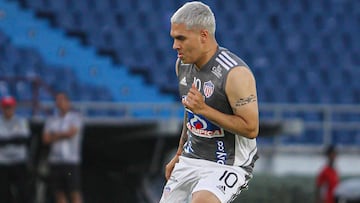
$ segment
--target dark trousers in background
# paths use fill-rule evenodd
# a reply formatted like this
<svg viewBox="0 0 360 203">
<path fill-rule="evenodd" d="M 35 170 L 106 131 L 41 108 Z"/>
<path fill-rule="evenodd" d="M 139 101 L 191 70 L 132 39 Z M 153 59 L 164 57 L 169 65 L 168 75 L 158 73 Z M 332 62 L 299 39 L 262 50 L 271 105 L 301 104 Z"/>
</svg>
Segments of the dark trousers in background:
<svg viewBox="0 0 360 203">
<path fill-rule="evenodd" d="M 52 190 L 65 192 L 67 194 L 69 194 L 76 191 L 81 193 L 81 168 L 80 164 L 67 164 L 62 163 L 58 164 L 50 164 L 50 185 Z"/>
<path fill-rule="evenodd" d="M 0 196 L 1 202 L 12 203 L 14 202 L 19 203 L 28 203 L 32 202 L 31 193 L 30 191 L 31 187 L 31 183 L 26 165 L 24 164 L 18 164 L 8 165 L 0 164 Z"/>
</svg>

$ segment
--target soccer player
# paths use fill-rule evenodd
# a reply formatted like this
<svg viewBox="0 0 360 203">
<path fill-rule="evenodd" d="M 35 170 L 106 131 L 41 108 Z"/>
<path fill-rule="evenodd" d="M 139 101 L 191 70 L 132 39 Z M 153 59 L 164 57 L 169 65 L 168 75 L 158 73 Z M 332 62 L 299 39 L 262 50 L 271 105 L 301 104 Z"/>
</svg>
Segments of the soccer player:
<svg viewBox="0 0 360 203">
<path fill-rule="evenodd" d="M 185 110 L 184 122 L 178 149 L 176 154 L 166 166 L 165 176 L 167 180 L 160 202 L 165 203 L 175 203 L 182 202 L 201 203 L 205 202 L 210 203 L 229 202 L 233 201 L 243 188 L 247 188 L 248 182 L 252 176 L 254 164 L 258 157 L 257 152 L 256 138 L 258 134 L 259 125 L 257 95 L 255 78 L 246 63 L 233 53 L 225 48 L 219 46 L 215 38 L 215 16 L 208 6 L 200 2 L 195 1 L 186 3 L 174 13 L 171 19 L 171 29 L 170 34 L 174 41 L 173 48 L 177 51 L 176 72 L 179 82 L 179 90 Z"/>
</svg>

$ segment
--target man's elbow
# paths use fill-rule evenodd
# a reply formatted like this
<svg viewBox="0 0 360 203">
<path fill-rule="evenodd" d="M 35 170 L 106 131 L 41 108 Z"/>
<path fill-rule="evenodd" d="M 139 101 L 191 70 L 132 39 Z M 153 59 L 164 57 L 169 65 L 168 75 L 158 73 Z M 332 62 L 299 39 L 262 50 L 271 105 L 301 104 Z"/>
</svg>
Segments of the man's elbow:
<svg viewBox="0 0 360 203">
<path fill-rule="evenodd" d="M 257 138 L 258 134 L 257 132 L 254 132 L 250 133 L 248 138 L 250 139 L 254 139 Z"/>
<path fill-rule="evenodd" d="M 252 139 L 254 139 L 258 136 L 259 132 L 259 127 L 257 126 L 253 126 L 255 127 L 250 128 L 247 134 L 247 138 Z"/>
</svg>

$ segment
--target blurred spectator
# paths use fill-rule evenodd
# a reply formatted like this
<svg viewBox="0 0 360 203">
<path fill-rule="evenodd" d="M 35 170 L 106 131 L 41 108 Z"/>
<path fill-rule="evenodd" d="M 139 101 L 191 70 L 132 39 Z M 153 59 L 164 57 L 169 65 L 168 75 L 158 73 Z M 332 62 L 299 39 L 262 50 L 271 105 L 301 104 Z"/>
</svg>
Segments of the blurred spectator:
<svg viewBox="0 0 360 203">
<path fill-rule="evenodd" d="M 58 93 L 56 96 L 56 106 L 58 111 L 55 116 L 48 118 L 45 123 L 43 135 L 42 139 L 44 144 L 50 145 L 50 150 L 48 159 L 50 167 L 50 178 L 52 189 L 54 192 L 55 198 L 57 203 L 65 203 L 70 199 L 72 203 L 81 203 L 82 200 L 80 180 L 81 176 L 80 172 L 81 158 L 82 126 L 83 124 L 81 116 L 77 113 L 71 110 L 71 105 L 68 96 L 64 93 Z"/>
<path fill-rule="evenodd" d="M 15 114 L 16 104 L 15 98 L 11 96 L 6 96 L 1 99 L 1 105 L 2 115 L 0 118 L 0 196 L 1 202 L 12 203 L 14 202 L 19 203 L 27 203 L 31 202 L 29 187 L 30 180 L 28 174 L 27 165 L 29 157 L 28 156 L 28 145 L 30 137 L 30 131 L 28 122 L 25 118 L 21 118 Z"/>
<path fill-rule="evenodd" d="M 336 156 L 336 151 L 335 146 L 332 145 L 327 147 L 325 154 L 327 158 L 327 163 L 323 169 L 320 172 L 317 177 L 316 182 L 316 199 L 317 203 L 335 203 L 335 199 L 334 194 L 336 188 L 339 182 L 339 179 L 337 171 L 335 167 L 334 167 Z"/>
</svg>

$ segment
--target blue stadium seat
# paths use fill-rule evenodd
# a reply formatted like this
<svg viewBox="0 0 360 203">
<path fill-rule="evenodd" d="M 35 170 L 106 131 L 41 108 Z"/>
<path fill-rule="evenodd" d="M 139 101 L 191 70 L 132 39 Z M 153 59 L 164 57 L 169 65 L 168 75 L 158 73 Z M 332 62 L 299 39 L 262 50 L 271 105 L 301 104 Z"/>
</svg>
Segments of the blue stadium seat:
<svg viewBox="0 0 360 203">
<path fill-rule="evenodd" d="M 304 114 L 303 117 L 304 120 L 307 121 L 322 122 L 320 121 L 324 120 L 324 115 L 320 112 L 308 112 Z"/>
<path fill-rule="evenodd" d="M 323 143 L 323 133 L 321 130 L 313 129 L 312 130 L 308 130 L 304 131 L 301 135 L 285 136 L 280 137 L 282 142 L 285 144 L 293 144 L 297 145 L 300 144 L 305 145 L 303 144 L 310 145 L 318 145 L 322 143 Z"/>
<path fill-rule="evenodd" d="M 257 79 L 260 101 L 268 102 L 356 104 L 360 102 L 360 72 L 358 71 L 360 63 L 360 45 L 359 41 L 360 31 L 360 4 L 356 1 L 296 1 L 292 2 L 284 1 L 271 2 L 262 0 L 246 1 L 215 1 L 204 1 L 213 7 L 218 24 L 216 35 L 220 44 L 239 54 L 249 65 L 253 69 Z M 169 82 L 177 81 L 173 74 L 176 52 L 171 50 L 173 42 L 169 35 L 170 24 L 169 19 L 172 14 L 185 1 L 168 1 L 154 0 L 150 1 L 130 0 L 119 1 L 115 0 L 106 0 L 102 1 L 88 0 L 73 2 L 66 0 L 62 1 L 54 0 L 25 0 L 28 6 L 34 10 L 52 12 L 56 17 L 57 24 L 61 29 L 84 32 L 90 46 L 99 50 L 104 50 L 110 52 L 114 51 L 118 63 L 128 66 L 131 72 L 135 68 L 151 72 L 144 75 L 160 89 L 169 86 Z M 50 82 L 53 77 L 42 60 L 22 53 L 10 46 L 8 37 L 0 33 L 0 57 L 5 60 L 0 61 L 1 73 L 6 75 L 31 74 L 40 70 L 48 74 L 50 79 L 44 79 Z M 315 115 L 302 115 L 306 119 L 317 120 L 319 116 Z M 65 83 L 65 88 L 70 89 L 70 83 Z M 51 42 L 53 38 L 48 38 L 45 42 Z M 91 98 L 91 95 L 85 95 L 84 98 Z M 163 72 L 158 74 L 160 66 Z M 24 60 L 18 60 L 24 56 Z M 305 10 L 307 14 L 303 16 Z"/>
<path fill-rule="evenodd" d="M 68 11 L 70 7 L 71 10 L 82 10 L 84 12 L 94 10 L 98 5 L 97 3 L 95 6 L 95 1 L 87 0 L 79 0 L 77 1 L 68 1 L 68 6 L 67 4 L 68 9 L 67 9 Z"/>
<path fill-rule="evenodd" d="M 88 42 L 95 47 L 100 50 L 116 50 L 116 49 L 119 44 L 118 40 L 116 40 L 117 36 L 115 35 L 118 33 L 114 27 L 106 27 L 103 29 L 101 29 L 96 32 L 92 32 L 90 36 L 89 34 Z M 119 36 L 119 40 L 121 37 L 122 36 Z"/>
<path fill-rule="evenodd" d="M 129 3 L 125 2 L 120 2 L 116 0 L 107 0 L 99 1 L 95 0 L 91 0 L 87 2 L 90 4 L 90 7 L 94 7 L 95 10 L 99 11 L 112 13 L 116 11 L 116 9 L 118 9 L 120 5 L 123 6 L 129 5 Z"/>
<path fill-rule="evenodd" d="M 0 95 L 1 97 L 6 96 L 10 94 L 11 95 L 9 86 L 8 82 L 4 81 L 0 81 Z"/>
<path fill-rule="evenodd" d="M 311 130 L 309 130 L 305 131 L 305 138 L 304 140 L 306 143 L 307 144 L 319 145 L 323 143 L 323 131 L 315 129 Z"/>
<path fill-rule="evenodd" d="M 30 7 L 38 11 L 47 11 L 51 10 L 49 8 L 49 3 L 48 1 L 40 0 L 25 0 L 25 4 Z M 63 1 L 58 1 L 61 2 Z"/>
<path fill-rule="evenodd" d="M 53 101 L 54 99 L 54 95 L 52 95 L 52 93 L 48 91 L 45 87 L 40 87 L 39 90 L 39 97 L 40 101 Z"/>
<path fill-rule="evenodd" d="M 39 54 L 36 49 L 30 48 L 18 48 L 17 51 L 18 49 L 19 56 L 21 59 L 15 67 L 14 67 L 16 71 L 17 75 L 22 76 L 30 76 L 28 77 L 34 76 L 38 76 L 42 75 L 44 66 L 43 64 L 43 60 Z"/>
<path fill-rule="evenodd" d="M 261 134 L 259 134 L 259 136 L 257 138 L 257 144 L 260 146 L 273 145 L 276 141 L 274 140 L 276 140 L 274 136 L 269 137 L 261 136 Z"/>
<path fill-rule="evenodd" d="M 63 29 L 68 30 L 80 30 L 84 27 L 82 23 L 82 16 L 79 12 L 79 11 L 65 11 L 56 16 L 56 21 L 57 25 L 62 27 Z"/>
<path fill-rule="evenodd" d="M 338 131 L 333 131 L 332 138 L 332 142 L 337 144 L 340 145 L 354 145 L 355 143 L 356 131 L 351 131 L 342 130 Z"/>
<path fill-rule="evenodd" d="M 4 45 L 5 47 L 9 42 L 10 41 L 8 36 L 6 35 L 0 30 L 0 41 L 1 49 Z"/>
<path fill-rule="evenodd" d="M 161 32 L 163 31 L 167 33 L 169 36 L 169 31 L 167 27 L 170 23 L 170 18 L 167 18 L 167 16 L 163 14 L 165 13 L 152 12 L 148 10 L 147 11 L 143 11 L 143 16 L 140 16 L 139 15 L 140 21 L 141 20 L 145 21 L 141 24 L 146 28 L 147 31 L 155 31 L 155 33 Z M 144 19 L 142 19 L 142 17 L 146 18 Z"/>
<path fill-rule="evenodd" d="M 50 1 L 38 0 L 34 0 L 37 1 L 41 1 L 46 2 L 45 4 L 45 8 L 42 8 L 57 13 L 62 12 L 60 13 L 65 13 L 65 11 L 69 11 L 71 10 L 70 8 L 69 1 L 63 0 L 65 1 Z M 30 3 L 33 0 L 29 0 Z"/>
<path fill-rule="evenodd" d="M 360 133 L 356 133 L 355 137 L 354 138 L 354 144 L 356 145 L 360 145 Z"/>
<path fill-rule="evenodd" d="M 19 106 L 16 110 L 17 115 L 23 117 L 27 118 L 32 115 L 32 109 L 26 108 L 19 108 Z"/>
<path fill-rule="evenodd" d="M 33 97 L 32 93 L 33 91 L 31 83 L 22 81 L 20 81 L 16 83 L 16 92 L 14 93 L 15 97 L 21 101 L 30 101 Z"/>
<path fill-rule="evenodd" d="M 269 4 L 267 0 L 267 12 L 271 15 L 281 13 L 283 10 L 281 1 L 273 1 L 270 3 Z"/>
<path fill-rule="evenodd" d="M 112 11 L 116 13 L 128 13 L 130 11 L 134 10 L 133 6 L 131 2 L 131 1 L 126 0 L 121 2 L 116 0 L 106 0 L 109 2 L 104 1 L 100 1 L 105 4 L 106 2 L 106 5 L 100 6 L 101 9 L 101 7 L 105 8 L 109 7 L 109 9 L 104 10 L 107 11 Z"/>
<path fill-rule="evenodd" d="M 334 120 L 337 119 L 336 121 L 354 122 L 359 122 L 360 120 L 360 113 L 355 111 L 353 112 L 343 113 L 343 115 L 339 114 L 340 113 L 335 114 L 334 119 Z"/>
</svg>

